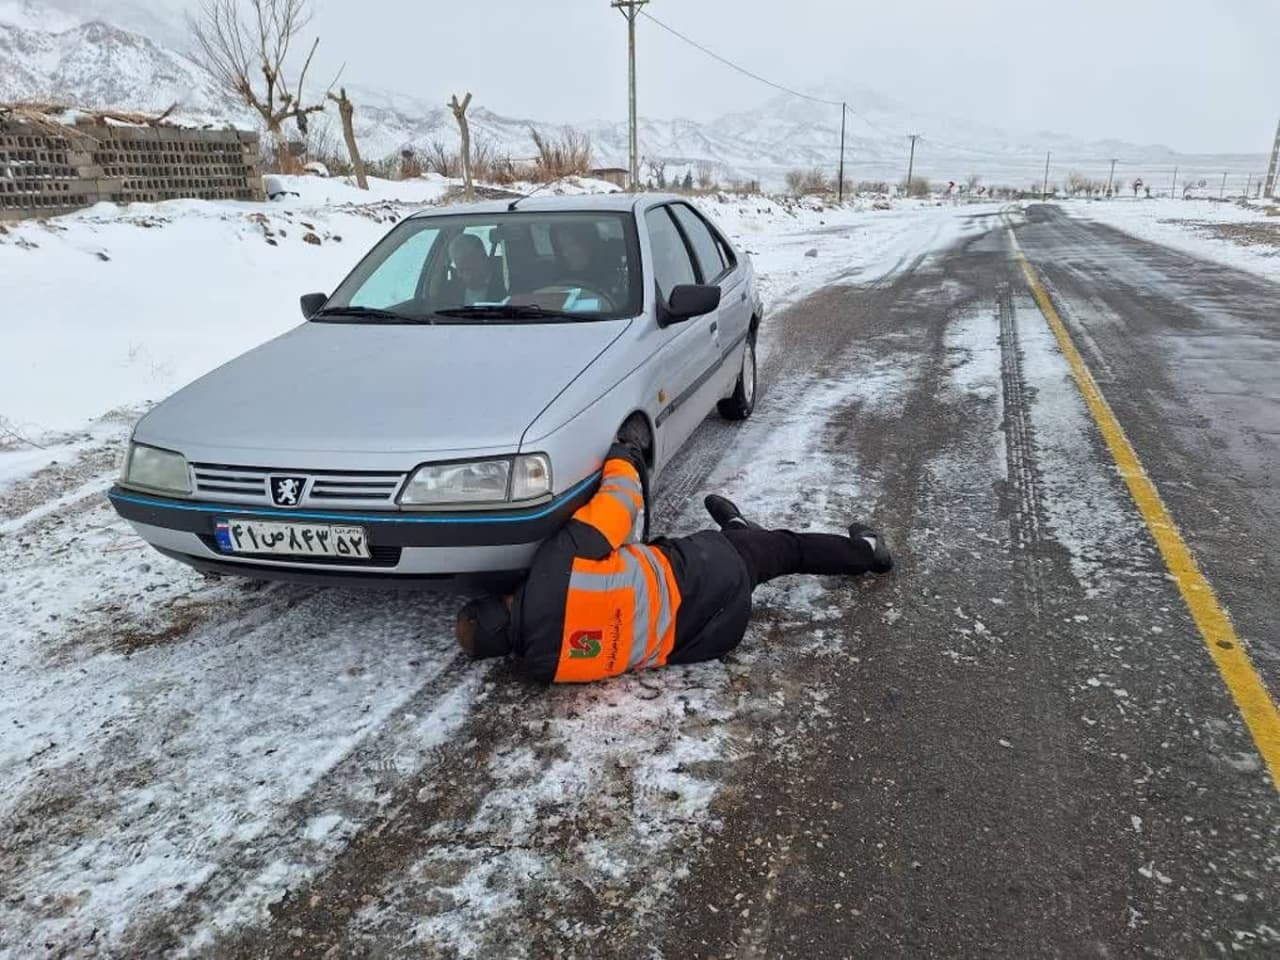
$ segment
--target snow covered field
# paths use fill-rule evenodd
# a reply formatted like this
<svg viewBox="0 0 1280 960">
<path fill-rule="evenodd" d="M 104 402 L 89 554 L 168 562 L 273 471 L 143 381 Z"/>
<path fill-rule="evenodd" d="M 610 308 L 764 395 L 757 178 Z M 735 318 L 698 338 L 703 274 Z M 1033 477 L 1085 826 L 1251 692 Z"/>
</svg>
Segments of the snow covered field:
<svg viewBox="0 0 1280 960">
<path fill-rule="evenodd" d="M 1119 198 L 1111 201 L 1068 200 L 1061 205 L 1074 216 L 1107 224 L 1137 237 L 1235 268 L 1250 271 L 1280 283 L 1280 216 L 1267 216 L 1263 204 L 1245 205 L 1200 199 L 1182 200 L 1164 198 L 1135 200 Z M 1279 202 L 1272 208 L 1280 211 Z"/>
</svg>

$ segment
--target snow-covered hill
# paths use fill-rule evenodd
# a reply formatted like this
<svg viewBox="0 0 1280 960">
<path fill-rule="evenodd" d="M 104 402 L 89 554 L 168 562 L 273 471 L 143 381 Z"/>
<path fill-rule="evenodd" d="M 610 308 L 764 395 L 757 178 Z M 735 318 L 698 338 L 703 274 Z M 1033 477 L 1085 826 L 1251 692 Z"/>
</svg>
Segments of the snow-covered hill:
<svg viewBox="0 0 1280 960">
<path fill-rule="evenodd" d="M 189 113 L 231 118 L 243 110 L 228 98 L 188 59 L 163 48 L 144 36 L 98 21 L 92 21 L 55 32 L 0 23 L 0 99 L 65 99 L 81 105 L 126 107 L 142 110 L 163 110 L 176 101 L 182 103 Z"/>
<path fill-rule="evenodd" d="M 186 117 L 254 124 L 254 118 L 219 90 L 177 49 L 186 43 L 181 17 L 137 0 L 0 0 L 0 100 L 54 97 L 81 104 L 159 110 L 178 100 Z M 974 118 L 924 112 L 901 105 L 872 90 L 813 90 L 825 100 L 849 99 L 846 168 L 851 179 L 899 180 L 904 172 L 908 133 L 924 132 L 916 153 L 917 174 L 960 181 L 975 173 L 987 182 L 1024 185 L 1041 179 L 1046 149 L 1054 152 L 1053 180 L 1062 180 L 1070 170 L 1105 180 L 1110 156 L 1123 159 L 1116 176 L 1127 184 L 1137 175 L 1163 189 L 1174 165 L 1186 176 L 1216 179 L 1229 170 L 1235 190 L 1266 167 L 1264 156 L 1188 157 L 1157 147 L 1112 142 L 1090 143 L 1053 133 L 1011 134 Z M 731 113 L 710 122 L 641 118 L 640 141 L 643 156 L 667 161 L 667 176 L 709 163 L 719 180 L 754 179 L 778 186 L 789 169 L 815 167 L 834 173 L 839 161 L 840 108 L 781 94 L 753 110 Z M 438 139 L 455 145 L 457 136 L 443 88 L 426 97 L 360 87 L 352 64 L 347 85 L 357 105 L 357 134 L 367 158 L 393 156 L 406 147 L 425 147 Z M 532 154 L 529 129 L 552 126 L 537 118 L 504 116 L 476 103 L 470 114 L 475 135 L 498 155 L 524 159 Z M 626 166 L 627 134 L 625 120 L 576 123 L 591 136 L 598 165 Z M 335 144 L 340 144 L 335 116 L 317 122 L 331 125 Z M 565 115 L 572 110 L 559 103 L 547 112 Z"/>
</svg>

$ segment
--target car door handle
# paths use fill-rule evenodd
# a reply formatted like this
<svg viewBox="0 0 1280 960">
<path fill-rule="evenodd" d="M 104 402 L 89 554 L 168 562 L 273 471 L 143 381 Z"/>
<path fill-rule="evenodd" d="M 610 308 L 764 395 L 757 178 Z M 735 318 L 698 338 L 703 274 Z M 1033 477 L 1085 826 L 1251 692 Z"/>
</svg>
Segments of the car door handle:
<svg viewBox="0 0 1280 960">
<path fill-rule="evenodd" d="M 710 332 L 713 334 L 717 332 L 718 328 L 718 322 L 712 322 L 710 325 Z"/>
<path fill-rule="evenodd" d="M 746 301 L 747 297 L 747 295 L 745 291 L 740 295 L 740 301 Z"/>
</svg>

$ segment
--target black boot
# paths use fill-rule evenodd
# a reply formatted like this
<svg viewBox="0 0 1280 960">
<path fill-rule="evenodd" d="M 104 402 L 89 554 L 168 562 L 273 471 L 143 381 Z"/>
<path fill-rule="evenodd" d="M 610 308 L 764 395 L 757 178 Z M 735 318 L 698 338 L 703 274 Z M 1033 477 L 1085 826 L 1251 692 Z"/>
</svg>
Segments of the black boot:
<svg viewBox="0 0 1280 960">
<path fill-rule="evenodd" d="M 715 494 L 710 494 L 704 499 L 704 504 L 713 521 L 723 530 L 732 527 L 755 529 L 760 529 L 759 526 L 746 520 L 742 515 L 738 507 L 733 502 L 726 498 Z"/>
<path fill-rule="evenodd" d="M 872 550 L 873 558 L 870 568 L 872 572 L 885 573 L 893 569 L 894 563 L 892 555 L 883 537 L 874 529 L 859 523 L 854 523 L 848 528 L 850 539 L 860 539 L 868 544 Z"/>
</svg>

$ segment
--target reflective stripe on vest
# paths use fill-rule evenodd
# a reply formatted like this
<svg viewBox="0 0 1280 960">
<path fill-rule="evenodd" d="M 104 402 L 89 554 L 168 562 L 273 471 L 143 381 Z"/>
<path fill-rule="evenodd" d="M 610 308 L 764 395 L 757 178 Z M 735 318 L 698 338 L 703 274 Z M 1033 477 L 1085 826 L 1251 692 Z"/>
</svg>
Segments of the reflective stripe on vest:
<svg viewBox="0 0 1280 960">
<path fill-rule="evenodd" d="M 643 494 L 639 476 L 634 467 L 625 461 L 614 459 L 606 463 L 603 479 L 597 495 L 574 514 L 574 518 L 595 528 L 616 548 L 630 539 L 635 525 L 636 516 L 643 505 Z"/>
<path fill-rule="evenodd" d="M 556 682 L 587 682 L 619 674 L 630 669 L 642 669 L 665 665 L 674 645 L 676 616 L 681 600 L 668 559 L 657 548 L 629 544 L 602 561 L 576 559 L 571 572 L 560 660 L 555 677 Z"/>
</svg>

